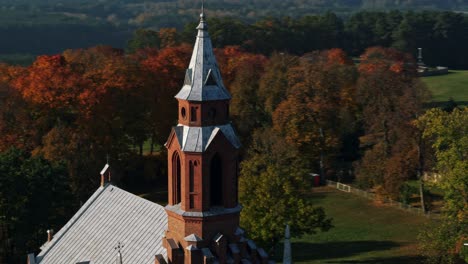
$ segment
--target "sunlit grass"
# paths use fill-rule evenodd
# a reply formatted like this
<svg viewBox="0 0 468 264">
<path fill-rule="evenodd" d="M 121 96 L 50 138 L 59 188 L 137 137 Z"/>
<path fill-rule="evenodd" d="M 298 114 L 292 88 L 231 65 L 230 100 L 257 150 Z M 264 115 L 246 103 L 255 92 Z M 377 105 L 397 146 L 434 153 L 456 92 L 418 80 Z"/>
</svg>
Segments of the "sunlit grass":
<svg viewBox="0 0 468 264">
<path fill-rule="evenodd" d="M 450 73 L 446 75 L 434 76 L 426 77 L 422 77 L 423 82 L 426 84 L 432 93 L 433 101 L 438 102 L 448 101 L 451 97 L 455 101 L 468 101 L 468 71 L 457 71 L 453 70 L 455 71 L 450 71 Z"/>
<path fill-rule="evenodd" d="M 301 238 L 294 238 L 292 246 L 294 263 L 417 263 L 420 259 L 417 253 L 417 237 L 419 228 L 429 220 L 425 217 L 406 212 L 392 207 L 375 205 L 370 201 L 352 194 L 339 192 L 328 188 L 320 188 L 321 192 L 314 192 L 311 196 L 316 205 L 323 206 L 328 216 L 334 219 L 333 223 L 335 227 L 329 231 L 312 235 L 307 235 Z M 277 252 L 282 255 L 282 249 L 278 248 Z M 281 261 L 281 256 L 277 256 L 277 261 Z"/>
</svg>

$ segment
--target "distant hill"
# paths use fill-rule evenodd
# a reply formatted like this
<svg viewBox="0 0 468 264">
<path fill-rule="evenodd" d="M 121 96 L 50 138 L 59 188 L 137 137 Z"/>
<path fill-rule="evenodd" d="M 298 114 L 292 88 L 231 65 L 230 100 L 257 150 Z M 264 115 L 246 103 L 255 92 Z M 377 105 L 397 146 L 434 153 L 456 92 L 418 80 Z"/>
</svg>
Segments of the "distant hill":
<svg viewBox="0 0 468 264">
<path fill-rule="evenodd" d="M 201 0 L 155 0 L 151 1 L 145 0 L 0 0 L 0 11 L 8 11 L 9 14 L 24 13 L 32 14 L 32 20 L 48 20 L 51 15 L 60 21 L 75 20 L 79 22 L 106 22 L 120 25 L 151 26 L 156 27 L 181 26 L 193 19 L 199 11 Z M 354 12 L 365 10 L 381 11 L 394 9 L 407 10 L 444 10 L 468 12 L 468 0 L 325 0 L 206 0 L 208 12 L 218 17 L 229 16 L 235 16 L 248 21 L 253 21 L 266 16 L 287 16 L 296 17 L 311 14 L 316 14 L 331 11 L 344 16 Z M 0 26 L 5 19 L 0 17 Z"/>
<path fill-rule="evenodd" d="M 84 48 L 101 44 L 110 45 L 120 48 L 125 47 L 134 30 L 138 28 L 150 28 L 156 30 L 165 27 L 174 27 L 182 30 L 185 25 L 196 22 L 200 10 L 201 0 L 63 0 L 0 0 L 0 35 L 2 39 L 0 46 L 0 61 L 11 61 L 12 55 L 17 60 L 24 61 L 34 55 L 59 53 L 68 48 Z M 468 13 L 468 0 L 206 0 L 206 12 L 209 18 L 233 17 L 248 24 L 253 23 L 267 17 L 301 17 L 326 13 L 332 11 L 346 21 L 355 13 L 366 10 L 372 11 L 409 10 L 443 10 Z"/>
</svg>

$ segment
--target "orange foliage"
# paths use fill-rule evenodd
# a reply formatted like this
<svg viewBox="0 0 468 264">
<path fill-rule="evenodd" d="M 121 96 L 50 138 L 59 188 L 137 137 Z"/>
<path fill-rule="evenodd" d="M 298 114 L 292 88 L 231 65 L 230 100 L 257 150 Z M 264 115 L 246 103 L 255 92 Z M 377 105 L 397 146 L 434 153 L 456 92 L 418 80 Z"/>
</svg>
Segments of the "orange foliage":
<svg viewBox="0 0 468 264">
<path fill-rule="evenodd" d="M 342 65 L 349 65 L 353 64 L 353 62 L 342 49 L 334 48 L 336 49 L 332 49 L 325 51 L 325 52 L 327 59 L 327 63 L 330 64 L 336 63 Z"/>
<path fill-rule="evenodd" d="M 11 84 L 20 91 L 24 98 L 28 101 L 46 106 L 52 108 L 67 108 L 77 103 L 77 99 L 84 90 L 92 86 L 91 82 L 85 79 L 73 69 L 63 56 L 58 55 L 52 56 L 39 56 L 32 66 L 29 67 L 26 73 L 15 79 Z"/>
<path fill-rule="evenodd" d="M 415 65 L 411 55 L 402 53 L 396 50 L 391 48 L 376 47 L 372 47 L 367 49 L 363 55 L 361 55 L 361 63 L 359 66 L 359 71 L 364 74 L 371 74 L 378 71 L 391 71 L 397 73 L 408 73 L 414 75 L 415 71 Z"/>
<path fill-rule="evenodd" d="M 150 56 L 141 62 L 143 66 L 147 70 L 162 82 L 167 87 L 178 87 L 183 84 L 183 79 L 185 75 L 185 71 L 188 65 L 190 58 L 192 50 L 192 46 L 185 44 L 175 47 L 170 47 L 163 49 L 157 54 Z"/>
<path fill-rule="evenodd" d="M 227 87 L 229 89 L 236 76 L 240 69 L 247 66 L 248 64 L 251 69 L 257 69 L 261 70 L 268 59 L 264 55 L 255 54 L 243 51 L 239 46 L 227 46 L 224 48 L 215 50 L 216 56 L 219 63 L 223 78 L 223 80 Z"/>
</svg>

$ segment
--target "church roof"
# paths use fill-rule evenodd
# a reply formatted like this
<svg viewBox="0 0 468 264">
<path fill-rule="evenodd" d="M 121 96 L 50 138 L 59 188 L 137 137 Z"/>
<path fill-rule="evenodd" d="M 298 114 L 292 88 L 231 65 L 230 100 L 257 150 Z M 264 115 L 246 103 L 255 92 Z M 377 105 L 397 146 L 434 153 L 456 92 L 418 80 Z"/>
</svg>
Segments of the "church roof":
<svg viewBox="0 0 468 264">
<path fill-rule="evenodd" d="M 177 95 L 175 97 L 178 99 L 192 101 L 228 100 L 232 98 L 223 83 L 219 68 L 214 55 L 211 40 L 208 31 L 208 27 L 202 13 L 201 17 L 195 44 L 190 63 L 186 73 L 184 85 Z"/>
<path fill-rule="evenodd" d="M 167 215 L 163 207 L 125 191 L 113 185 L 109 184 L 98 189 L 62 229 L 48 242 L 41 247 L 41 251 L 36 258 L 36 264 L 73 264 L 83 262 L 98 263 L 115 263 L 117 255 L 116 247 L 120 241 L 123 247 L 121 250 L 124 263 L 154 263 L 155 255 L 160 254 L 166 257 L 166 251 L 162 244 L 162 238 L 167 227 Z"/>
<path fill-rule="evenodd" d="M 181 125 L 174 128 L 175 130 L 176 136 L 179 143 L 182 151 L 187 152 L 202 152 L 206 151 L 215 137 L 221 132 L 231 144 L 236 148 L 240 148 L 241 145 L 231 124 L 226 125 L 218 126 L 196 127 L 192 127 Z"/>
</svg>

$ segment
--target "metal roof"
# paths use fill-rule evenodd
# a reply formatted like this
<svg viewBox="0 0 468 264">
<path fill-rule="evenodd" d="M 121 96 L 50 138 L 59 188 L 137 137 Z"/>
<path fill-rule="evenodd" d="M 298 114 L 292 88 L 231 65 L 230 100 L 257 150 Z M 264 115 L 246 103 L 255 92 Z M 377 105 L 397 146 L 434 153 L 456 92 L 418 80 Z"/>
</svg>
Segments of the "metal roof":
<svg viewBox="0 0 468 264">
<path fill-rule="evenodd" d="M 199 26 L 197 27 L 198 31 L 194 48 L 189 66 L 187 70 L 184 85 L 177 95 L 175 97 L 179 99 L 191 101 L 201 101 L 224 100 L 228 100 L 232 98 L 224 86 L 218 65 L 215 57 L 213 51 L 211 40 L 209 36 L 207 24 L 202 13 Z"/>
<path fill-rule="evenodd" d="M 222 133 L 231 144 L 236 148 L 240 148 L 241 145 L 231 124 L 219 126 L 195 127 L 191 127 L 182 125 L 175 127 L 175 132 L 180 145 L 182 151 L 187 152 L 202 152 L 206 151 L 213 140 L 217 134 Z"/>
<path fill-rule="evenodd" d="M 113 185 L 109 184 L 98 189 L 60 231 L 56 234 L 52 240 L 41 247 L 41 251 L 36 258 L 37 264 L 70 264 L 90 262 L 94 264 L 115 263 L 117 256 L 116 247 L 120 241 L 123 247 L 121 251 L 124 263 L 150 264 L 155 262 L 155 255 L 161 254 L 166 258 L 166 251 L 162 244 L 162 238 L 167 227 L 167 215 L 163 207 L 125 191 Z"/>
</svg>

